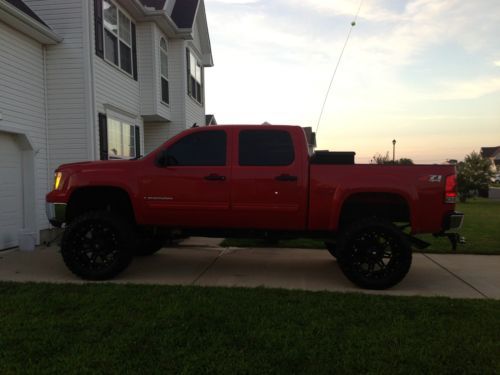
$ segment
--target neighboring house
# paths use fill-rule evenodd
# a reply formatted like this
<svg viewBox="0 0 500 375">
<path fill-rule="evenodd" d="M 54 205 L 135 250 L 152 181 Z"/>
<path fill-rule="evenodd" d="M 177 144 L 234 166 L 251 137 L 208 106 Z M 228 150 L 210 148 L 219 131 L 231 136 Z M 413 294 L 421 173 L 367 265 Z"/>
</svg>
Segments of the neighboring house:
<svg viewBox="0 0 500 375">
<path fill-rule="evenodd" d="M 17 246 L 20 239 L 32 238 L 40 243 L 40 232 L 50 227 L 46 219 L 44 198 L 52 183 L 54 169 L 60 164 L 85 160 L 132 158 L 151 151 L 172 136 L 194 124 L 205 125 L 204 68 L 213 64 L 204 4 L 202 0 L 0 0 L 0 249 Z"/>
<path fill-rule="evenodd" d="M 496 146 L 498 147 L 482 147 L 481 150 L 481 155 L 485 158 L 489 159 L 491 163 L 491 170 L 494 172 L 500 172 L 500 146 Z"/>
</svg>

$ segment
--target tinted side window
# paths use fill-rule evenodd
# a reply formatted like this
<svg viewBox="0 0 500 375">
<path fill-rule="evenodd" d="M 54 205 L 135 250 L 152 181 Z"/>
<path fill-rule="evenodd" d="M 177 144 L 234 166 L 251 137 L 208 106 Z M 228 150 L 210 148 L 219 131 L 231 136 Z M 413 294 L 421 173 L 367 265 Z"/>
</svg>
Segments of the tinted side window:
<svg viewBox="0 0 500 375">
<path fill-rule="evenodd" d="M 223 131 L 205 131 L 191 134 L 186 136 L 170 147 L 167 152 L 167 161 L 169 165 L 188 166 L 222 166 L 226 165 L 226 133 Z"/>
<path fill-rule="evenodd" d="M 290 135 L 287 131 L 271 130 L 246 130 L 239 133 L 239 164 L 242 166 L 281 166 L 290 165 L 294 160 L 294 152 L 293 143 Z"/>
</svg>

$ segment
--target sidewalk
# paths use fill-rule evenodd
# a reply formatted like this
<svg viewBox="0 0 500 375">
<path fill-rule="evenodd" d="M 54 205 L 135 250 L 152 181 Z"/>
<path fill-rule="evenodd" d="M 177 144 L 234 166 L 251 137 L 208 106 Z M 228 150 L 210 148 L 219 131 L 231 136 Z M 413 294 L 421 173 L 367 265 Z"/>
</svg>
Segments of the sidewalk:
<svg viewBox="0 0 500 375">
<path fill-rule="evenodd" d="M 400 284 L 389 290 L 383 291 L 368 291 L 357 288 L 343 276 L 334 258 L 325 250 L 279 249 L 225 249 L 217 247 L 200 247 L 188 246 L 184 244 L 175 248 L 166 248 L 151 257 L 137 257 L 125 271 L 110 282 L 120 283 L 214 286 L 235 287 L 263 287 L 309 290 L 314 291 L 323 290 L 343 292 L 358 292 L 374 294 L 393 295 L 447 296 L 453 298 L 485 298 L 500 299 L 500 256 L 460 255 L 414 254 L 412 269 L 407 276 Z M 72 283 L 84 283 L 65 267 L 58 249 L 54 247 L 39 247 L 33 252 L 9 251 L 0 253 L 0 281 Z"/>
</svg>

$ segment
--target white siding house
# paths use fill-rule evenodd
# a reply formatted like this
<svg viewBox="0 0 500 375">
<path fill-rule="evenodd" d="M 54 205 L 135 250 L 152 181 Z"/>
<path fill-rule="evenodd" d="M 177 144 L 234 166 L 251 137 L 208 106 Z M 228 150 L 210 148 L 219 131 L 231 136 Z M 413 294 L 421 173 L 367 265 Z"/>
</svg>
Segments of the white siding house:
<svg viewBox="0 0 500 375">
<path fill-rule="evenodd" d="M 77 161 L 136 157 L 152 150 L 177 133 L 196 124 L 205 126 L 204 68 L 213 65 L 203 0 L 0 0 L 0 250 L 18 245 L 30 239 L 40 243 L 40 232 L 50 228 L 45 216 L 45 195 L 51 188 L 54 169 L 61 164 Z"/>
<path fill-rule="evenodd" d="M 38 229 L 48 227 L 45 211 L 44 197 L 51 179 L 51 173 L 48 168 L 48 162 L 46 92 L 45 45 L 56 43 L 61 39 L 45 25 L 28 14 L 13 1 L 0 2 L 0 218 L 0 249 L 18 246 L 20 238 L 32 243 L 38 241 Z"/>
</svg>

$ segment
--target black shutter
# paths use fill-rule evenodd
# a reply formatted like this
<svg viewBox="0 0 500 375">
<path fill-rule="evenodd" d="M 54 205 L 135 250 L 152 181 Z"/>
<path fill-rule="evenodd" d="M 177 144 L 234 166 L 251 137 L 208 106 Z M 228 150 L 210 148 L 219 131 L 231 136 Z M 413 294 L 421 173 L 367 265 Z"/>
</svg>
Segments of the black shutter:
<svg viewBox="0 0 500 375">
<path fill-rule="evenodd" d="M 107 119 L 106 115 L 102 113 L 98 113 L 99 127 L 99 132 L 100 154 L 100 160 L 108 160 L 108 138 Z"/>
<path fill-rule="evenodd" d="M 200 81 L 201 81 L 200 86 L 200 104 L 204 104 L 204 68 L 202 65 L 200 69 L 201 70 L 201 74 Z"/>
<path fill-rule="evenodd" d="M 190 67 L 190 53 L 189 49 L 186 49 L 186 55 L 187 73 L 187 90 L 188 94 L 191 94 L 192 92 L 191 86 Z"/>
<path fill-rule="evenodd" d="M 139 126 L 135 126 L 135 149 L 136 155 L 134 156 L 138 157 L 142 156 L 140 151 L 140 143 L 141 145 L 140 138 L 140 128 Z"/>
<path fill-rule="evenodd" d="M 136 27 L 134 23 L 131 23 L 132 43 L 132 48 L 133 68 L 133 76 L 136 81 L 138 80 L 137 60 L 137 56 L 136 39 Z"/>
<path fill-rule="evenodd" d="M 104 57 L 104 53 L 103 30 L 103 5 L 102 0 L 94 0 L 94 13 L 95 43 L 95 47 L 96 55 L 102 58 Z"/>
</svg>

